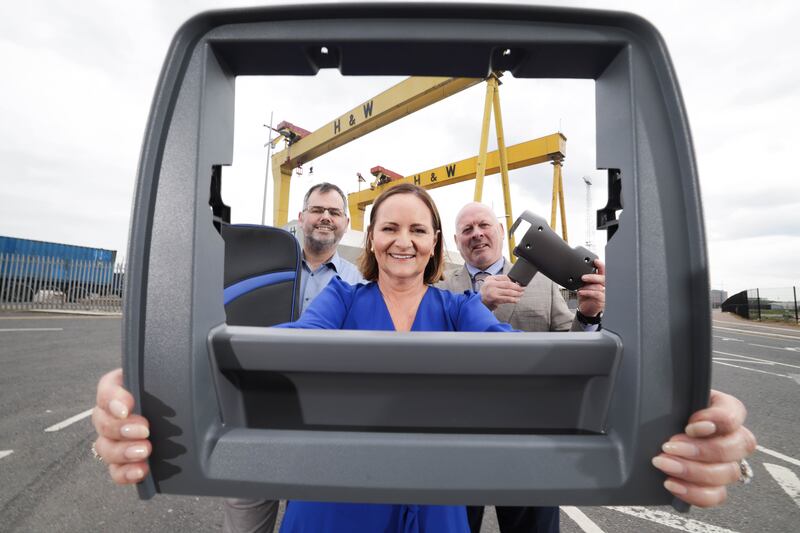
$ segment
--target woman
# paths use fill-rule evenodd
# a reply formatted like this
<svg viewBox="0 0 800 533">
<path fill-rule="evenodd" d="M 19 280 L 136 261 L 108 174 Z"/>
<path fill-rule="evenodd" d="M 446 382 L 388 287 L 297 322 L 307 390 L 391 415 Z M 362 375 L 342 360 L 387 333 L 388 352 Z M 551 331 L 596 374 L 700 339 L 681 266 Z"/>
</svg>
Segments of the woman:
<svg viewBox="0 0 800 533">
<path fill-rule="evenodd" d="M 440 216 L 430 196 L 421 188 L 408 184 L 402 184 L 383 192 L 374 204 L 361 263 L 362 274 L 370 283 L 351 286 L 335 278 L 298 321 L 283 327 L 303 328 L 417 331 L 511 331 L 509 326 L 498 322 L 476 294 L 453 294 L 430 286 L 441 278 L 443 267 L 443 251 Z M 755 438 L 742 424 L 745 416 L 744 406 L 733 397 L 712 390 L 711 407 L 693 414 L 684 434 L 676 435 L 662 447 L 664 452 L 652 460 L 655 466 L 670 476 L 664 484 L 673 494 L 691 504 L 702 506 L 716 505 L 725 500 L 725 486 L 740 478 L 738 461 L 755 449 Z M 358 531 L 420 530 L 451 532 L 469 532 L 464 506 L 419 506 L 290 502 L 281 531 Z M 97 404 L 93 417 L 99 436 L 96 445 L 97 452 L 108 465 L 113 480 L 121 484 L 138 482 L 147 474 L 146 460 L 151 450 L 147 422 L 142 416 L 130 414 L 134 400 L 121 386 L 121 371 L 117 370 L 103 377 L 98 387 Z"/>
</svg>

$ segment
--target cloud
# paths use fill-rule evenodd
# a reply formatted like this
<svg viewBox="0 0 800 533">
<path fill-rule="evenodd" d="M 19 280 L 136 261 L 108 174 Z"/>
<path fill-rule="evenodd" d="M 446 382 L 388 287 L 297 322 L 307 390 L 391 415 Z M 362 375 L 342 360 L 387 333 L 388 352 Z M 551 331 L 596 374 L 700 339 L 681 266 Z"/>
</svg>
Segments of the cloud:
<svg viewBox="0 0 800 533">
<path fill-rule="evenodd" d="M 745 289 L 800 286 L 800 237 L 773 236 L 757 238 L 747 238 L 724 241 L 720 240 L 709 242 L 709 257 L 712 287 L 725 289 L 731 294 Z"/>
</svg>

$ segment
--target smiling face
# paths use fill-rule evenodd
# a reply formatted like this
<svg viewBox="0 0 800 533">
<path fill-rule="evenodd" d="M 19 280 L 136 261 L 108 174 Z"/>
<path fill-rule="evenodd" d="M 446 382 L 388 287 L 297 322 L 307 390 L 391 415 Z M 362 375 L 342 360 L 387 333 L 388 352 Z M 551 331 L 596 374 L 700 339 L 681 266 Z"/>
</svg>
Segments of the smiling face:
<svg viewBox="0 0 800 533">
<path fill-rule="evenodd" d="M 395 280 L 406 280 L 418 277 L 422 283 L 425 270 L 434 253 L 435 246 L 439 237 L 438 232 L 434 230 L 432 213 L 423 200 L 412 194 L 396 194 L 385 199 L 380 205 L 369 230 L 371 244 L 378 267 L 379 276 Z"/>
<path fill-rule="evenodd" d="M 345 233 L 349 220 L 345 213 L 343 199 L 334 189 L 323 193 L 316 189 L 309 195 L 307 204 L 297 217 L 304 236 L 304 246 L 316 252 L 334 249 Z"/>
<path fill-rule="evenodd" d="M 503 226 L 498 222 L 493 212 L 487 206 L 477 203 L 470 203 L 459 212 L 456 219 L 456 226 L 455 241 L 461 255 L 467 263 L 482 270 L 486 269 L 502 257 L 502 248 L 504 236 Z"/>
</svg>

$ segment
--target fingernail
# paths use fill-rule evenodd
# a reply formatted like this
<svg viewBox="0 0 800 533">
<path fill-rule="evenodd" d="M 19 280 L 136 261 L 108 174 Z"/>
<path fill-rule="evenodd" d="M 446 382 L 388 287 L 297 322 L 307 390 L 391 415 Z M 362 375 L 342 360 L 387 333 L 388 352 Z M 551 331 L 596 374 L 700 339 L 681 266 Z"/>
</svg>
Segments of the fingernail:
<svg viewBox="0 0 800 533">
<path fill-rule="evenodd" d="M 661 456 L 657 456 L 651 460 L 652 464 L 658 469 L 667 474 L 674 475 L 678 475 L 684 472 L 684 465 L 678 461 Z"/>
<path fill-rule="evenodd" d="M 118 418 L 123 419 L 128 416 L 128 409 L 120 400 L 114 399 L 109 402 L 109 410 L 111 411 L 112 415 Z"/>
<path fill-rule="evenodd" d="M 686 426 L 685 431 L 686 434 L 691 437 L 698 438 L 706 437 L 716 433 L 717 427 L 712 421 L 699 421 Z"/>
<path fill-rule="evenodd" d="M 678 483 L 671 480 L 666 480 L 663 485 L 669 491 L 674 494 L 679 495 L 684 495 L 688 493 L 688 489 L 683 485 Z"/>
<path fill-rule="evenodd" d="M 129 459 L 143 459 L 147 457 L 148 452 L 146 446 L 141 445 L 137 446 L 132 446 L 127 448 L 124 453 L 125 457 Z"/>
<path fill-rule="evenodd" d="M 682 457 L 694 457 L 698 455 L 699 451 L 696 445 L 687 442 L 675 441 L 670 441 L 662 445 L 662 450 L 666 453 Z"/>
<path fill-rule="evenodd" d="M 131 439 L 144 439 L 149 437 L 149 431 L 147 427 L 142 425 L 136 424 L 130 424 L 123 426 L 120 430 L 121 435 L 126 438 Z"/>
<path fill-rule="evenodd" d="M 126 479 L 130 481 L 136 481 L 142 479 L 144 476 L 144 471 L 140 468 L 130 468 L 125 474 Z"/>
</svg>

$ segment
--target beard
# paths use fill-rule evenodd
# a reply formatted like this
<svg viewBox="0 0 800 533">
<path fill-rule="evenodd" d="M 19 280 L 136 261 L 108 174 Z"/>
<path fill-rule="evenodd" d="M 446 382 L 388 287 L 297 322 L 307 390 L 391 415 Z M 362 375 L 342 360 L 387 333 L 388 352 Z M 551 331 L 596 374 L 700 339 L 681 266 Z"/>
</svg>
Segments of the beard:
<svg viewBox="0 0 800 533">
<path fill-rule="evenodd" d="M 315 234 L 314 229 L 310 234 L 306 234 L 304 238 L 306 245 L 312 250 L 316 252 L 321 252 L 336 246 L 337 239 L 335 232 L 332 232 L 322 235 Z"/>
</svg>

